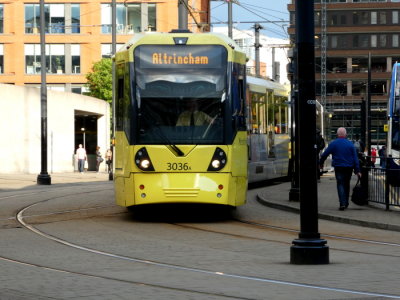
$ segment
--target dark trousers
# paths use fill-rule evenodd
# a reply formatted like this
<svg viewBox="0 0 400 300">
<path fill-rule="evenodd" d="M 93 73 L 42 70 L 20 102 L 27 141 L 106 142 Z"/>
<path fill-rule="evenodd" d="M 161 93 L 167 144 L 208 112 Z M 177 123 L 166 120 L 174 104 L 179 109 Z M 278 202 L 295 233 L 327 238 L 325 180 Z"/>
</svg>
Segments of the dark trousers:
<svg viewBox="0 0 400 300">
<path fill-rule="evenodd" d="M 335 175 L 337 183 L 337 189 L 340 205 L 340 206 L 344 206 L 347 207 L 349 202 L 350 184 L 353 168 L 351 167 L 335 167 Z"/>
</svg>

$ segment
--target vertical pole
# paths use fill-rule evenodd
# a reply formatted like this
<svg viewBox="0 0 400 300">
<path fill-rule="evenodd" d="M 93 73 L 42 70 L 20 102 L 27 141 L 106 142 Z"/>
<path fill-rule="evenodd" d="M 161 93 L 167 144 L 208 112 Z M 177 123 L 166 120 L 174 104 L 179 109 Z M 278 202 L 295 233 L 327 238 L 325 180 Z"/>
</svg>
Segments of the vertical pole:
<svg viewBox="0 0 400 300">
<path fill-rule="evenodd" d="M 115 135 L 115 105 L 116 99 L 115 101 L 116 93 L 115 88 L 116 76 L 116 72 L 115 57 L 114 57 L 116 53 L 116 0 L 112 0 L 112 58 L 113 56 L 112 63 L 112 83 L 113 81 L 112 88 L 112 109 L 111 107 L 112 113 L 111 121 L 112 131 L 112 135 L 111 140 L 114 141 Z M 112 151 L 112 161 L 115 161 L 115 156 L 114 145 L 113 142 L 111 147 Z M 109 181 L 113 180 L 113 168 L 109 173 Z"/>
<path fill-rule="evenodd" d="M 232 1 L 230 0 L 228 2 L 228 36 L 231 38 L 233 38 L 233 31 L 232 10 Z"/>
<path fill-rule="evenodd" d="M 361 140 L 366 146 L 366 126 L 367 128 L 366 121 L 366 102 L 364 98 L 365 97 L 361 97 L 361 101 L 360 110 L 361 115 L 360 134 Z"/>
<path fill-rule="evenodd" d="M 299 134 L 298 110 L 299 103 L 298 98 L 298 85 L 297 74 L 298 76 L 297 67 L 297 50 L 298 49 L 294 48 L 293 53 L 293 71 L 292 96 L 292 132 L 291 140 L 292 142 L 292 155 L 293 165 L 294 171 L 292 177 L 291 188 L 289 194 L 289 201 L 300 201 L 299 176 L 299 145 L 298 138 Z"/>
<path fill-rule="evenodd" d="M 259 43 L 259 35 L 260 29 L 264 28 L 258 23 L 257 22 L 254 26 L 255 32 L 255 45 L 254 43 L 255 49 L 255 69 L 256 77 L 260 77 L 260 52 L 259 48 L 263 46 Z"/>
<path fill-rule="evenodd" d="M 272 60 L 271 65 L 272 69 L 271 78 L 276 81 L 278 79 L 276 78 L 277 76 L 276 64 L 275 57 L 275 47 L 272 47 Z"/>
<path fill-rule="evenodd" d="M 188 29 L 188 9 L 187 11 L 188 0 L 178 0 L 178 23 L 179 29 L 184 29 L 182 30 Z"/>
<path fill-rule="evenodd" d="M 368 73 L 367 94 L 367 141 L 365 144 L 367 148 L 368 162 L 369 167 L 371 164 L 371 54 L 369 51 L 368 60 Z"/>
<path fill-rule="evenodd" d="M 299 135 L 297 141 L 299 145 L 300 213 L 300 229 L 299 238 L 292 241 L 290 263 L 295 264 L 329 264 L 329 248 L 326 244 L 325 240 L 321 239 L 318 230 L 318 195 L 317 191 L 316 130 L 316 111 L 315 88 L 314 33 L 314 1 L 310 0 L 295 1 L 296 15 L 296 36 L 297 60 L 298 96 L 299 106 L 298 105 Z"/>
<path fill-rule="evenodd" d="M 46 62 L 45 39 L 45 23 L 44 4 L 44 0 L 40 0 L 40 34 L 41 56 L 41 86 L 40 90 L 41 98 L 41 137 L 41 171 L 37 178 L 37 185 L 51 185 L 51 178 L 47 171 L 47 98 L 46 75 Z"/>
</svg>

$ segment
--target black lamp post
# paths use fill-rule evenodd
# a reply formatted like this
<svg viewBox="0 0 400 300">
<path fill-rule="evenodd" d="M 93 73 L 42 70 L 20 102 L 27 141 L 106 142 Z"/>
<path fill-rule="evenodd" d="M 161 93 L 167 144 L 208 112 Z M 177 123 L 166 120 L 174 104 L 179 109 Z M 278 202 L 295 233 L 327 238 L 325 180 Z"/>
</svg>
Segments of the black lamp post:
<svg viewBox="0 0 400 300">
<path fill-rule="evenodd" d="M 325 240 L 321 239 L 318 230 L 318 210 L 317 171 L 316 126 L 315 74 L 314 39 L 314 0 L 298 0 L 295 2 L 296 18 L 297 78 L 298 82 L 298 92 L 296 101 L 298 102 L 296 114 L 298 118 L 298 135 L 296 138 L 296 144 L 298 144 L 299 154 L 295 159 L 299 159 L 300 215 L 300 231 L 298 239 L 293 240 L 290 253 L 290 263 L 295 264 L 329 264 L 329 248 L 326 244 Z"/>
<path fill-rule="evenodd" d="M 47 171 L 47 98 L 46 75 L 46 63 L 45 40 L 45 25 L 44 4 L 44 0 L 40 0 L 40 34 L 41 56 L 41 114 L 41 171 L 37 178 L 37 185 L 51 185 L 51 178 Z"/>
</svg>

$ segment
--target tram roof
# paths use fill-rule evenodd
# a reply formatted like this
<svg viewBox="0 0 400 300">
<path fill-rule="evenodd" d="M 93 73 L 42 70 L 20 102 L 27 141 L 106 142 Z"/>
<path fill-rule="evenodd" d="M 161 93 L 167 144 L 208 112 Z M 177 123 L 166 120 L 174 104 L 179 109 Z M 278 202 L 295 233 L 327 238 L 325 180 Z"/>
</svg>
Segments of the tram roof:
<svg viewBox="0 0 400 300">
<path fill-rule="evenodd" d="M 204 44 L 211 43 L 210 38 L 211 37 L 218 39 L 223 43 L 230 47 L 236 51 L 245 53 L 236 42 L 232 39 L 225 35 L 221 33 L 215 33 L 211 32 L 203 33 L 192 33 L 188 32 L 178 33 L 153 32 L 152 32 L 147 32 L 143 33 L 137 33 L 116 52 L 121 51 L 128 49 L 131 46 L 135 44 L 139 41 L 148 42 L 154 43 L 157 38 L 161 42 L 166 42 L 168 38 L 172 36 L 175 37 L 187 37 L 196 36 L 196 38 L 204 38 Z"/>
<path fill-rule="evenodd" d="M 256 77 L 252 76 L 247 76 L 247 82 L 249 86 L 250 90 L 255 91 L 253 92 L 265 93 L 267 89 L 268 90 L 273 90 L 275 95 L 284 96 L 288 96 L 289 93 L 289 89 L 287 85 L 284 85 L 274 81 Z"/>
</svg>

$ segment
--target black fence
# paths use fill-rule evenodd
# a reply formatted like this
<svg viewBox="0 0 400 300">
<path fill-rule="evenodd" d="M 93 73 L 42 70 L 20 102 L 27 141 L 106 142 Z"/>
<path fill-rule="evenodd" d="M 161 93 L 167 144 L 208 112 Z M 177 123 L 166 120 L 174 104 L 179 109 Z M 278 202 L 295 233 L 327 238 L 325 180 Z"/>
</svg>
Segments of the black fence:
<svg viewBox="0 0 400 300">
<path fill-rule="evenodd" d="M 400 207 L 400 166 L 395 162 L 399 159 L 390 158 L 386 158 L 386 162 L 381 162 L 379 166 L 371 167 L 364 167 L 362 173 L 363 171 L 363 177 L 368 174 L 367 179 L 368 177 L 368 201 L 377 203 L 385 205 L 387 211 L 392 206 L 396 206 Z"/>
</svg>

